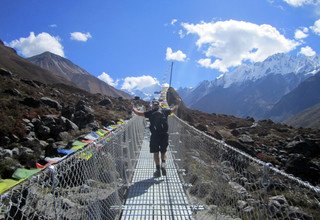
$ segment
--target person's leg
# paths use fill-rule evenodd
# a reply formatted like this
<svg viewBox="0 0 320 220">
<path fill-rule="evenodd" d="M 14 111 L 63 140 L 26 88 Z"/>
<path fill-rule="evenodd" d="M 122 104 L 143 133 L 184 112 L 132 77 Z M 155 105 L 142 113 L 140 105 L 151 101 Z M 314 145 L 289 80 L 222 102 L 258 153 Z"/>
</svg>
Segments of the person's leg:
<svg viewBox="0 0 320 220">
<path fill-rule="evenodd" d="M 157 153 L 154 153 L 154 161 L 157 167 L 159 165 L 160 167 L 160 163 L 159 152 L 155 152 Z M 161 159 L 162 157 L 162 152 L 161 154 Z"/>
<path fill-rule="evenodd" d="M 154 177 L 156 178 L 161 176 L 160 168 L 159 147 L 158 140 L 156 136 L 152 135 L 151 134 L 150 141 L 150 153 L 153 153 L 154 160 L 156 167 L 156 171 L 154 173 Z"/>
<path fill-rule="evenodd" d="M 166 176 L 166 152 L 161 152 L 161 171 L 163 176 Z"/>
<path fill-rule="evenodd" d="M 166 152 L 161 152 L 161 161 L 164 162 L 166 161 Z"/>
<path fill-rule="evenodd" d="M 156 171 L 154 173 L 154 177 L 156 178 L 161 176 L 160 167 L 161 169 L 160 164 L 159 152 L 155 152 L 157 153 L 154 153 L 154 160 L 156 167 Z"/>
<path fill-rule="evenodd" d="M 168 145 L 168 137 L 169 137 L 167 133 L 163 135 L 161 139 L 160 152 L 161 150 L 161 167 L 162 175 L 165 176 L 166 176 L 166 153 Z"/>
</svg>

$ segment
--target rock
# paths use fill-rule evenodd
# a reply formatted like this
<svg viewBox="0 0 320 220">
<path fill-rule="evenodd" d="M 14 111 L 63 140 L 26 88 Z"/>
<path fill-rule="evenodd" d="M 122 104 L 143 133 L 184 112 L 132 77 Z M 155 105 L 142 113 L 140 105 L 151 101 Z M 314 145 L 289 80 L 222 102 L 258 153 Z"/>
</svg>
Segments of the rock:
<svg viewBox="0 0 320 220">
<path fill-rule="evenodd" d="M 292 154 L 285 164 L 285 171 L 292 174 L 296 176 L 298 176 L 311 183 L 315 185 L 320 182 L 320 167 L 318 164 L 311 161 L 307 158 L 300 154 Z"/>
<path fill-rule="evenodd" d="M 82 129 L 86 127 L 88 123 L 94 122 L 95 117 L 94 116 L 93 114 L 89 114 L 84 111 L 77 111 L 74 116 L 74 123 L 80 128 L 78 129 Z"/>
<path fill-rule="evenodd" d="M 248 135 L 244 134 L 239 137 L 239 141 L 243 143 L 247 143 L 252 144 L 254 142 L 253 139 Z"/>
<path fill-rule="evenodd" d="M 287 149 L 288 153 L 295 153 L 304 155 L 308 157 L 312 157 L 315 155 L 319 155 L 320 153 L 320 147 L 315 141 L 311 140 L 308 140 L 304 141 L 293 141 L 287 144 L 285 148 Z"/>
<path fill-rule="evenodd" d="M 280 205 L 288 207 L 289 205 L 284 195 L 277 195 L 279 196 L 274 196 L 269 198 L 269 201 L 275 201 L 279 202 Z"/>
<path fill-rule="evenodd" d="M 217 139 L 220 140 L 224 139 L 223 138 L 223 137 L 219 132 L 215 131 L 214 132 L 212 136 Z"/>
<path fill-rule="evenodd" d="M 237 128 L 237 124 L 233 122 L 233 123 L 228 124 L 227 127 L 227 128 L 232 129 L 233 129 Z"/>
<path fill-rule="evenodd" d="M 235 182 L 230 181 L 230 182 L 227 183 L 231 186 L 231 187 L 240 197 L 241 198 L 248 198 L 249 196 L 249 194 L 245 188 L 239 184 Z"/>
<path fill-rule="evenodd" d="M 289 206 L 288 215 L 288 219 L 299 219 L 308 220 L 312 220 L 315 219 L 311 216 L 307 214 L 301 210 L 300 209 L 299 207 Z"/>
<path fill-rule="evenodd" d="M 0 76 L 8 77 L 12 77 L 13 75 L 11 72 L 3 68 L 0 68 Z"/>
<path fill-rule="evenodd" d="M 201 131 L 205 132 L 208 131 L 207 125 L 199 124 L 195 126 L 197 127 L 196 128 Z"/>
<path fill-rule="evenodd" d="M 10 138 L 14 144 L 15 143 L 16 143 L 20 141 L 20 140 L 18 136 L 14 134 L 10 134 Z"/>
<path fill-rule="evenodd" d="M 4 90 L 4 93 L 14 96 L 21 96 L 21 94 L 19 90 L 15 89 L 8 89 Z"/>
<path fill-rule="evenodd" d="M 240 133 L 237 129 L 233 129 L 231 132 L 232 135 L 234 136 L 238 136 Z"/>
<path fill-rule="evenodd" d="M 27 106 L 31 107 L 36 108 L 40 107 L 40 101 L 35 99 L 31 97 L 26 97 L 21 103 Z"/>
<path fill-rule="evenodd" d="M 251 122 L 255 122 L 255 119 L 252 117 L 248 117 L 250 116 L 246 117 L 246 120 Z"/>
<path fill-rule="evenodd" d="M 253 212 L 254 211 L 254 207 L 250 206 L 246 206 L 242 211 L 246 214 L 250 216 Z"/>
<path fill-rule="evenodd" d="M 242 200 L 238 200 L 237 202 L 237 206 L 238 210 L 243 210 L 248 204 L 248 203 Z"/>
<path fill-rule="evenodd" d="M 289 206 L 288 202 L 287 201 L 283 195 L 277 195 L 279 196 L 274 196 L 269 198 L 268 207 L 268 208 L 270 212 L 271 216 L 276 217 L 277 215 L 281 215 L 282 212 L 286 210 Z"/>
<path fill-rule="evenodd" d="M 31 86 L 35 88 L 39 88 L 39 86 L 35 81 L 26 79 L 21 79 L 21 83 L 22 82 Z"/>
<path fill-rule="evenodd" d="M 106 99 L 101 100 L 98 104 L 102 106 L 108 106 L 112 107 L 113 106 L 113 102 L 108 98 L 104 98 Z"/>
<path fill-rule="evenodd" d="M 225 142 L 230 145 L 234 147 L 239 149 L 240 150 L 245 152 L 251 155 L 256 155 L 255 149 L 254 149 L 250 146 L 244 144 L 234 140 L 226 140 Z"/>
<path fill-rule="evenodd" d="M 83 110 L 84 105 L 85 107 L 86 102 L 83 100 L 79 100 L 76 105 L 75 108 L 76 106 L 76 110 Z"/>
<path fill-rule="evenodd" d="M 4 179 L 11 178 L 12 174 L 14 173 L 17 168 L 21 168 L 22 167 L 20 163 L 16 160 L 10 157 L 4 157 L 4 158 L 0 160 L 0 176 Z"/>
<path fill-rule="evenodd" d="M 61 116 L 62 116 L 70 120 L 73 120 L 74 115 L 75 111 L 75 108 L 70 106 L 66 106 L 68 107 L 63 107 L 61 111 Z"/>
<path fill-rule="evenodd" d="M 6 149 L 4 149 L 3 152 L 3 156 L 1 158 L 5 157 L 9 157 L 12 158 L 13 157 L 13 153 L 12 150 Z"/>
<path fill-rule="evenodd" d="M 50 128 L 46 126 L 42 125 L 40 125 L 37 131 L 37 136 L 38 136 L 43 139 L 45 139 L 49 137 L 50 135 Z"/>
<path fill-rule="evenodd" d="M 211 188 L 212 188 L 210 184 L 208 183 L 200 183 L 196 185 L 191 187 L 190 189 L 190 193 L 193 195 L 194 195 L 200 198 L 204 198 L 208 195 L 211 190 L 212 192 Z"/>
<path fill-rule="evenodd" d="M 89 128 L 94 131 L 98 130 L 100 126 L 98 122 L 97 121 L 93 121 L 93 122 L 87 124 L 86 127 Z"/>
<path fill-rule="evenodd" d="M 7 136 L 4 136 L 0 137 L 0 146 L 5 146 L 9 145 L 11 141 L 9 137 Z"/>
<path fill-rule="evenodd" d="M 68 119 L 67 118 L 65 122 L 67 131 L 74 131 L 79 130 L 79 127 L 74 123 Z"/>
<path fill-rule="evenodd" d="M 54 108 L 58 110 L 61 110 L 62 108 L 62 107 L 59 102 L 56 101 L 48 97 L 43 97 L 40 99 L 43 104 L 44 102 L 44 104 L 49 106 L 50 107 Z"/>
<path fill-rule="evenodd" d="M 13 149 L 12 150 L 13 157 L 19 157 L 20 153 L 20 151 L 18 147 L 17 147 Z"/>
<path fill-rule="evenodd" d="M 50 138 L 51 139 L 46 140 L 48 141 L 48 145 L 45 148 L 45 156 L 48 157 L 52 157 L 59 156 L 58 152 L 57 151 L 58 147 L 54 142 L 54 140 Z"/>
<path fill-rule="evenodd" d="M 60 141 L 70 141 L 72 138 L 71 134 L 70 136 L 68 132 L 60 132 L 58 135 L 57 140 Z"/>
</svg>

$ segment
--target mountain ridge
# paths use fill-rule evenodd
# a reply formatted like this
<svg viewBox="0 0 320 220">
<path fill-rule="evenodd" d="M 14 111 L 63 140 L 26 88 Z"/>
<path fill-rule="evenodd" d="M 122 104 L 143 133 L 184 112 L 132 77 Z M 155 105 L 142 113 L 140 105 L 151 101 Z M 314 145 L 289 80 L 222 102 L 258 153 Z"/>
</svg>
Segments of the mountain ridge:
<svg viewBox="0 0 320 220">
<path fill-rule="evenodd" d="M 27 60 L 41 67 L 50 71 L 54 74 L 58 76 L 64 77 L 79 87 L 89 92 L 94 94 L 99 93 L 110 96 L 116 97 L 131 98 L 131 95 L 128 94 L 109 85 L 108 84 L 92 75 L 88 72 L 71 61 L 58 55 L 51 53 L 47 51 L 41 54 L 28 58 Z"/>
<path fill-rule="evenodd" d="M 66 77 L 54 75 L 52 72 L 42 68 L 23 58 L 19 56 L 13 48 L 5 46 L 1 40 L 0 45 L 0 68 L 3 68 L 22 78 L 33 80 L 48 84 L 55 84 L 60 83 L 69 85 L 76 86 L 75 84 L 70 81 L 68 81 Z"/>
<path fill-rule="evenodd" d="M 264 61 L 250 65 L 245 64 L 237 68 L 234 72 L 226 74 L 211 81 L 203 81 L 196 87 L 191 90 L 186 89 L 178 91 L 188 107 L 210 113 L 228 114 L 246 118 L 248 116 L 260 119 L 269 118 L 268 114 L 275 105 L 280 101 L 282 97 L 288 94 L 296 88 L 306 79 L 315 75 L 320 68 L 320 60 L 319 56 L 312 57 L 298 56 L 294 56 L 282 54 L 278 54 L 268 58 Z M 284 120 L 280 116 L 277 121 Z"/>
</svg>

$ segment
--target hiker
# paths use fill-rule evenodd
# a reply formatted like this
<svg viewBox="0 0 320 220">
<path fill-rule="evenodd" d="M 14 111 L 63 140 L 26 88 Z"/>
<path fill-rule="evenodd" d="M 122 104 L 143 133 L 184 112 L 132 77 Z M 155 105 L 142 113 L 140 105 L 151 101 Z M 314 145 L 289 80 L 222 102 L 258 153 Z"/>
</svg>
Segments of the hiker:
<svg viewBox="0 0 320 220">
<path fill-rule="evenodd" d="M 150 142 L 150 153 L 154 153 L 154 161 L 156 165 L 156 170 L 154 173 L 155 178 L 162 176 L 160 175 L 166 176 L 166 154 L 168 143 L 169 136 L 168 133 L 168 116 L 177 109 L 177 105 L 170 109 L 162 109 L 160 106 L 158 101 L 153 100 L 151 105 L 152 109 L 149 111 L 144 112 L 140 111 L 133 107 L 134 113 L 139 116 L 143 116 L 149 119 L 150 123 L 150 129 L 151 133 Z M 161 166 L 160 164 L 159 151 L 161 154 Z M 161 173 L 160 171 L 161 168 Z"/>
</svg>

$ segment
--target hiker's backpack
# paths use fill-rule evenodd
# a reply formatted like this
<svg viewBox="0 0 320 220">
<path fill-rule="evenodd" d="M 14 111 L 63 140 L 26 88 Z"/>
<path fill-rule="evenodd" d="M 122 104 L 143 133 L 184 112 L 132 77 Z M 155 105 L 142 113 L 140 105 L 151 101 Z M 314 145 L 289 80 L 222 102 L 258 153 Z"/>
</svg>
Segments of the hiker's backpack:
<svg viewBox="0 0 320 220">
<path fill-rule="evenodd" d="M 167 116 L 161 109 L 157 109 L 159 110 L 153 112 L 151 116 L 152 118 L 152 120 L 150 120 L 151 124 L 150 125 L 150 129 L 152 133 L 166 133 L 168 130 L 168 125 Z"/>
</svg>

